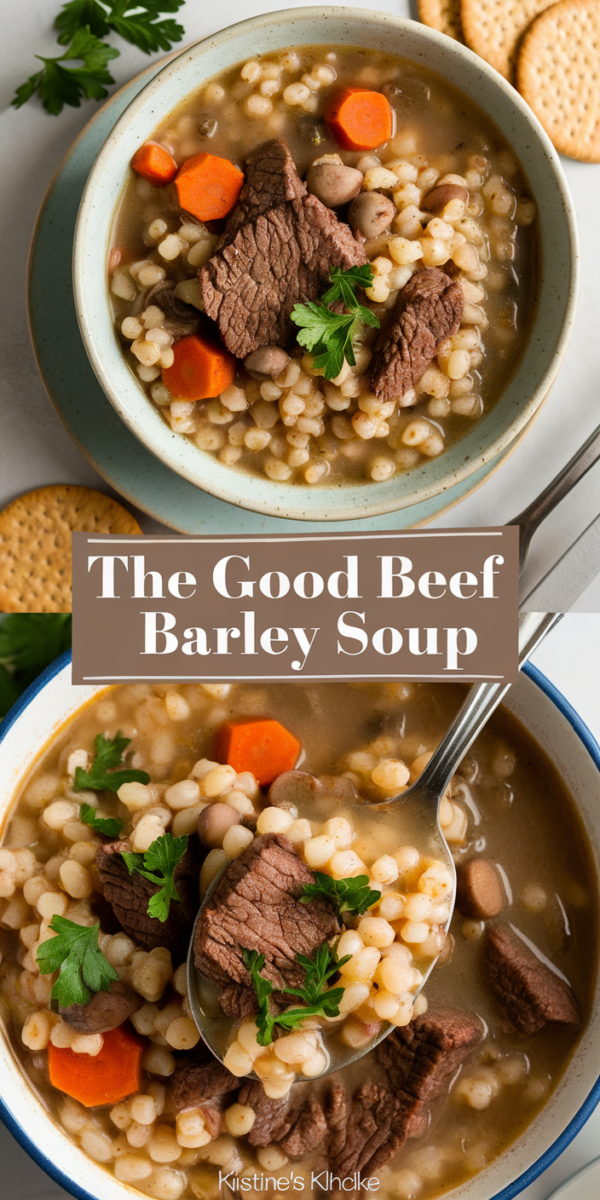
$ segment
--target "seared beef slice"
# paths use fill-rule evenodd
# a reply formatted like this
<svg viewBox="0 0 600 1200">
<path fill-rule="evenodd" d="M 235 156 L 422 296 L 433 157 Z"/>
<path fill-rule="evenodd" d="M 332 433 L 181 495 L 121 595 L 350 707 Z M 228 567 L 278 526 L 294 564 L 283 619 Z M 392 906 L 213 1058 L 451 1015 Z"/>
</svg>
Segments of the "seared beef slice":
<svg viewBox="0 0 600 1200">
<path fill-rule="evenodd" d="M 398 399 L 411 389 L 433 360 L 442 342 L 456 333 L 460 325 L 463 312 L 463 295 L 461 285 L 437 268 L 423 268 L 415 272 L 400 292 L 388 323 L 379 335 L 370 369 L 371 385 L 376 396 L 384 402 Z"/>
<path fill-rule="evenodd" d="M 334 1088 L 329 1098 L 326 1116 L 330 1132 L 329 1158 L 331 1171 L 342 1179 L 357 1171 L 371 1176 L 397 1152 L 409 1137 L 421 1136 L 427 1123 L 427 1106 L 442 1094 L 469 1052 L 483 1037 L 483 1024 L 474 1014 L 455 1009 L 440 1009 L 418 1017 L 406 1027 L 396 1029 L 378 1047 L 377 1056 L 387 1075 L 389 1086 L 373 1083 L 363 1084 L 350 1100 L 339 1087 Z"/>
<path fill-rule="evenodd" d="M 327 288 L 331 267 L 347 268 L 366 263 L 365 253 L 348 226 L 306 189 L 298 174 L 286 143 L 280 139 L 262 144 L 247 158 L 245 184 L 214 254 L 199 272 L 206 314 L 218 323 L 220 336 L 230 352 L 241 359 L 263 345 L 289 346 L 293 342 L 296 330 L 289 317 L 295 303 L 315 300 Z"/>
<path fill-rule="evenodd" d="M 96 863 L 103 889 L 104 898 L 109 902 L 120 925 L 138 946 L 147 951 L 159 947 L 165 947 L 171 951 L 174 966 L 185 960 L 199 901 L 198 885 L 200 861 L 196 839 L 190 837 L 186 853 L 176 868 L 174 877 L 180 901 L 171 901 L 168 919 L 163 923 L 147 914 L 148 900 L 160 889 L 136 871 L 130 875 L 121 853 L 133 849 L 127 841 L 116 841 L 99 847 L 96 854 Z"/>
<path fill-rule="evenodd" d="M 205 908 L 196 929 L 194 951 L 197 968 L 218 983 L 251 986 L 251 977 L 243 962 L 242 947 L 265 955 L 263 974 L 278 988 L 301 986 L 305 974 L 296 963 L 296 954 L 312 955 L 316 948 L 339 931 L 338 918 L 326 902 L 317 900 L 305 905 L 298 898 L 304 885 L 314 882 L 314 877 L 297 855 L 291 843 L 283 835 L 269 834 L 258 837 L 237 859 L 231 862 Z"/>
<path fill-rule="evenodd" d="M 193 1108 L 214 1100 L 238 1088 L 240 1080 L 228 1071 L 219 1060 L 214 1057 L 206 1045 L 200 1041 L 199 1046 L 178 1059 L 171 1079 L 173 1099 L 177 1111 Z"/>
<path fill-rule="evenodd" d="M 521 1036 L 528 1036 L 542 1029 L 548 1022 L 568 1026 L 581 1025 L 581 1017 L 577 1001 L 569 985 L 536 956 L 507 923 L 499 923 L 488 930 L 485 951 L 485 966 L 486 974 L 497 1000 Z"/>
</svg>

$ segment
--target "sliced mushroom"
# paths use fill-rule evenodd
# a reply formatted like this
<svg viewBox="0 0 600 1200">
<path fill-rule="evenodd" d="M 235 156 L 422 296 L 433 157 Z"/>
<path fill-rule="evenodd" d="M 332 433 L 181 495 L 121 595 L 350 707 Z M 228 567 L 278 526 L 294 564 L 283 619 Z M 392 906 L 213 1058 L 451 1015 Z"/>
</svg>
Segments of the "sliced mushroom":
<svg viewBox="0 0 600 1200">
<path fill-rule="evenodd" d="M 300 811 L 306 805 L 326 794 L 322 784 L 318 778 L 309 772 L 298 770 L 291 770 L 282 774 L 271 784 L 268 794 L 268 801 L 271 806 L 286 809 L 294 808 Z"/>
<path fill-rule="evenodd" d="M 93 1034 L 107 1032 L 119 1026 L 141 1007 L 143 1000 L 130 986 L 119 980 L 111 983 L 110 991 L 97 992 L 86 1005 L 75 1004 L 59 1010 L 62 1018 L 76 1032 L 84 1034 Z"/>
<path fill-rule="evenodd" d="M 286 368 L 290 360 L 289 354 L 279 346 L 274 345 L 260 346 L 248 355 L 244 361 L 245 368 L 252 377 L 258 379 L 264 379 L 277 375 Z"/>
<path fill-rule="evenodd" d="M 224 836 L 232 826 L 241 823 L 241 816 L 233 806 L 218 801 L 207 805 L 200 814 L 198 820 L 198 836 L 203 844 L 211 849 L 222 848 Z"/>
<path fill-rule="evenodd" d="M 421 207 L 424 211 L 431 212 L 441 212 L 448 203 L 454 199 L 458 199 L 463 200 L 466 204 L 469 198 L 467 189 L 460 185 L 454 184 L 442 184 L 435 187 L 424 196 L 421 202 Z"/>
<path fill-rule="evenodd" d="M 340 163 L 330 162 L 317 162 L 310 167 L 307 173 L 306 181 L 309 192 L 330 208 L 337 208 L 348 203 L 356 197 L 361 190 L 363 182 L 363 174 L 355 168 Z"/>
<path fill-rule="evenodd" d="M 358 793 L 352 780 L 343 775 L 339 776 L 335 775 L 320 775 L 319 781 L 324 790 L 324 794 L 339 801 L 343 804 L 354 804 L 358 803 Z"/>
<path fill-rule="evenodd" d="M 387 229 L 396 213 L 395 207 L 391 199 L 376 191 L 361 192 L 351 203 L 348 212 L 348 221 L 354 232 L 358 232 L 369 238 L 377 236 Z"/>
</svg>

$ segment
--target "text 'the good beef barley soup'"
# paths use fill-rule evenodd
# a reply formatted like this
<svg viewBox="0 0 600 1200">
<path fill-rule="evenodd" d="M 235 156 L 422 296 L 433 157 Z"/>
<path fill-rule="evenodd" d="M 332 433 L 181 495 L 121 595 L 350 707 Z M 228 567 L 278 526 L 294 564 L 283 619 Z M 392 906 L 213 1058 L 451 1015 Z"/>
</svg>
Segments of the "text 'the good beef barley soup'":
<svg viewBox="0 0 600 1200">
<path fill-rule="evenodd" d="M 0 847 L 0 1005 L 12 1046 L 40 1100 L 79 1147 L 119 1179 L 157 1200 L 214 1199 L 230 1186 L 253 1197 L 265 1191 L 354 1194 L 356 1177 L 379 1179 L 379 1194 L 390 1200 L 434 1197 L 482 1170 L 522 1133 L 556 1086 L 588 1019 L 597 961 L 597 886 L 592 854 L 572 801 L 545 755 L 507 712 L 499 709 L 460 767 L 442 804 L 441 822 L 457 867 L 457 906 L 448 935 L 448 872 L 412 841 L 409 812 L 404 843 L 379 845 L 368 824 L 343 816 L 351 807 L 398 794 L 418 776 L 462 701 L 462 688 L 454 684 L 284 685 L 124 685 L 107 689 L 63 727 L 21 786 Z M 225 1067 L 202 1044 L 188 1004 L 185 958 L 200 899 L 223 870 L 194 935 L 195 962 L 214 981 L 223 1016 Z M 321 1080 L 329 1048 L 338 1039 L 351 1050 L 368 1047 L 386 1020 L 393 1026 L 387 1038 L 353 1065 Z M 416 999 L 423 970 L 438 953 L 438 964 Z"/>
<path fill-rule="evenodd" d="M 286 50 L 239 64 L 204 84 L 175 111 L 137 151 L 116 217 L 109 263 L 110 291 L 117 331 L 129 363 L 170 428 L 229 465 L 282 482 L 329 486 L 387 479 L 439 455 L 489 409 L 507 385 L 522 352 L 536 301 L 536 211 L 520 164 L 492 121 L 460 91 L 420 65 L 375 51 L 315 46 Z"/>
</svg>

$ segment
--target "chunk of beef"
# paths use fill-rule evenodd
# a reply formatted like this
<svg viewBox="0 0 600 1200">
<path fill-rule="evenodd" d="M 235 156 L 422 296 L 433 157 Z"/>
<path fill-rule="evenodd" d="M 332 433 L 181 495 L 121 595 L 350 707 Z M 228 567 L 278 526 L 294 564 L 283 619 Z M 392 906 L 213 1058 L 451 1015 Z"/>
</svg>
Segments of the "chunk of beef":
<svg viewBox="0 0 600 1200">
<path fill-rule="evenodd" d="M 241 1020 L 257 1011 L 257 998 L 254 989 L 241 984 L 232 984 L 228 987 L 224 988 L 219 997 L 220 1006 L 225 1014 L 235 1020 Z"/>
<path fill-rule="evenodd" d="M 542 962 L 508 924 L 500 922 L 488 930 L 485 951 L 485 972 L 497 1000 L 507 1014 L 519 1034 L 525 1038 L 551 1023 L 576 1027 L 582 1023 L 578 1003 L 569 985 Z"/>
<path fill-rule="evenodd" d="M 238 1088 L 240 1080 L 225 1068 L 219 1060 L 214 1057 L 206 1045 L 202 1041 L 197 1048 L 178 1059 L 171 1079 L 173 1099 L 177 1111 L 201 1106 L 222 1096 Z"/>
<path fill-rule="evenodd" d="M 343 1179 L 358 1171 L 371 1176 L 398 1151 L 408 1138 L 421 1136 L 426 1126 L 428 1105 L 440 1096 L 473 1046 L 481 1040 L 484 1030 L 479 1018 L 463 1010 L 441 1009 L 416 1018 L 409 1026 L 396 1029 L 377 1047 L 377 1057 L 387 1076 L 388 1085 L 371 1082 L 362 1085 L 351 1099 L 337 1086 L 330 1093 L 325 1113 L 330 1132 L 329 1153 L 330 1166 L 333 1173 Z"/>
<path fill-rule="evenodd" d="M 198 309 L 177 297 L 174 286 L 166 284 L 161 282 L 150 292 L 146 300 L 146 305 L 151 304 L 161 308 L 165 315 L 164 327 L 177 338 L 196 333 L 200 327 L 201 315 Z"/>
<path fill-rule="evenodd" d="M 285 141 L 275 140 L 258 146 L 247 159 L 245 184 L 214 253 L 199 272 L 205 311 L 218 325 L 220 335 L 228 350 L 239 358 L 244 358 L 258 347 L 272 345 L 287 347 L 295 340 L 296 329 L 289 318 L 295 303 L 316 299 L 327 287 L 331 268 L 365 264 L 366 256 L 350 229 L 314 195 L 310 195 L 299 176 Z"/>
<path fill-rule="evenodd" d="M 259 1147 L 268 1145 L 285 1137 L 292 1127 L 293 1119 L 290 1113 L 291 1103 L 291 1092 L 279 1099 L 272 1099 L 266 1096 L 261 1082 L 250 1080 L 243 1084 L 238 1096 L 238 1102 L 253 1109 L 255 1116 L 255 1121 L 248 1135 L 248 1139 L 251 1145 Z"/>
<path fill-rule="evenodd" d="M 131 851 L 132 847 L 128 841 L 116 841 L 99 847 L 96 854 L 96 864 L 102 885 L 104 898 L 109 902 L 121 927 L 136 944 L 146 951 L 159 947 L 170 949 L 175 966 L 183 962 L 186 956 L 195 916 L 199 905 L 198 888 L 200 857 L 197 839 L 190 836 L 186 853 L 176 868 L 174 877 L 180 901 L 171 901 L 168 919 L 163 923 L 147 914 L 148 901 L 160 888 L 137 872 L 130 875 L 121 851 Z"/>
<path fill-rule="evenodd" d="M 204 909 L 196 928 L 194 951 L 196 965 L 201 972 L 218 983 L 240 983 L 251 987 L 251 976 L 243 961 L 243 948 L 265 954 L 263 973 L 278 989 L 300 986 L 305 975 L 296 962 L 296 954 L 312 955 L 316 948 L 339 931 L 337 916 L 326 901 L 318 900 L 303 905 L 298 898 L 304 885 L 314 882 L 314 876 L 299 858 L 290 842 L 283 835 L 270 834 L 259 837 L 236 859 L 231 862 Z"/>
<path fill-rule="evenodd" d="M 377 397 L 385 402 L 398 399 L 411 389 L 433 360 L 442 342 L 458 331 L 463 314 L 463 295 L 461 285 L 438 268 L 423 268 L 414 273 L 399 294 L 388 323 L 378 337 L 370 369 L 371 386 Z"/>
<path fill-rule="evenodd" d="M 316 1096 L 310 1094 L 300 1105 L 293 1107 L 291 1092 L 281 1099 L 270 1099 L 265 1093 L 261 1082 L 249 1080 L 242 1088 L 238 1097 L 238 1103 L 251 1107 L 255 1113 L 255 1121 L 248 1135 L 250 1144 L 257 1147 L 277 1143 L 289 1158 L 299 1158 L 314 1151 L 325 1139 L 328 1128 L 322 1105 Z"/>
</svg>

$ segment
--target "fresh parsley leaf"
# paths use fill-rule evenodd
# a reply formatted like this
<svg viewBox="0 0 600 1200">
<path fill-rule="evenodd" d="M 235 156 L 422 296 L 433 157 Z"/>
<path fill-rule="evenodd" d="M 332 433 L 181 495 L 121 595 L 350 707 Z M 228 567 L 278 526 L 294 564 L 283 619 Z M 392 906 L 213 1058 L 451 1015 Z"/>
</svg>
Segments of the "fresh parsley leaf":
<svg viewBox="0 0 600 1200">
<path fill-rule="evenodd" d="M 131 739 L 122 736 L 120 729 L 112 740 L 99 733 L 95 740 L 95 755 L 89 771 L 80 767 L 76 768 L 73 791 L 90 790 L 110 790 L 116 793 L 123 783 L 138 782 L 146 784 L 150 781 L 149 773 L 136 769 L 126 768 L 115 770 L 122 762 L 122 756 Z"/>
<path fill-rule="evenodd" d="M 24 691 L 46 667 L 70 647 L 72 619 L 70 614 L 9 614 L 0 621 L 0 717 L 6 715 L 12 705 Z"/>
<path fill-rule="evenodd" d="M 338 961 L 334 951 L 326 942 L 318 949 L 313 959 L 300 955 L 295 956 L 305 972 L 305 987 L 300 989 L 274 989 L 272 983 L 261 975 L 266 958 L 256 950 L 250 951 L 243 949 L 244 962 L 250 973 L 258 1001 L 258 1013 L 256 1019 L 258 1045 L 269 1046 L 273 1039 L 273 1030 L 278 1026 L 287 1030 L 294 1029 L 309 1016 L 338 1016 L 340 1002 L 344 993 L 344 988 L 325 989 L 327 981 L 351 956 L 346 956 Z M 282 994 L 292 994 L 306 1001 L 306 1006 L 276 1015 L 270 1012 L 269 998 L 275 990 Z"/>
<path fill-rule="evenodd" d="M 75 1004 L 86 1005 L 94 993 L 110 990 L 111 983 L 119 979 L 118 973 L 109 963 L 98 946 L 99 922 L 91 927 L 80 925 L 56 914 L 52 919 L 49 927 L 58 935 L 44 942 L 39 946 L 36 959 L 42 974 L 50 974 L 57 970 L 60 974 L 52 989 L 51 998 L 63 1008 Z"/>
<path fill-rule="evenodd" d="M 19 109 L 37 92 L 46 111 L 53 115 L 58 115 L 65 104 L 79 108 L 82 99 L 103 99 L 108 95 L 107 86 L 115 82 L 107 67 L 107 63 L 119 55 L 119 51 L 101 41 L 86 25 L 77 30 L 69 47 L 61 54 L 55 57 L 35 56 L 45 65 L 17 89 L 11 104 Z M 77 61 L 82 62 L 80 67 L 62 66 L 64 62 Z"/>
<path fill-rule="evenodd" d="M 91 806 L 86 804 L 82 804 L 80 810 L 80 821 L 88 826 L 110 838 L 118 838 L 125 824 L 119 818 L 107 818 L 97 817 L 95 809 Z"/>
<path fill-rule="evenodd" d="M 185 0 L 143 0 L 140 4 L 132 0 L 68 0 L 54 23 L 59 32 L 58 43 L 68 44 L 82 25 L 87 25 L 96 36 L 105 38 L 112 29 L 147 54 L 162 49 L 168 52 L 174 42 L 180 41 L 184 33 L 183 27 L 169 19 L 161 19 L 161 14 L 177 12 Z"/>
<path fill-rule="evenodd" d="M 176 889 L 174 878 L 175 870 L 187 850 L 188 836 L 173 837 L 169 832 L 154 841 L 144 854 L 123 851 L 122 856 L 131 875 L 135 870 L 151 882 L 159 886 L 160 890 L 150 897 L 147 911 L 149 915 L 164 923 L 168 918 L 171 900 L 181 900 Z"/>
<path fill-rule="evenodd" d="M 345 360 L 351 365 L 355 364 L 353 342 L 362 323 L 378 329 L 380 322 L 371 310 L 360 304 L 356 296 L 356 287 L 369 287 L 373 280 L 372 268 L 368 264 L 361 267 L 352 267 L 345 271 L 335 267 L 330 274 L 331 285 L 319 302 L 310 301 L 302 305 L 296 304 L 291 313 L 291 319 L 300 329 L 296 341 L 314 354 L 314 367 L 324 370 L 325 379 L 334 379 L 339 375 Z M 332 312 L 328 306 L 340 300 L 348 311 L 343 313 Z"/>
<path fill-rule="evenodd" d="M 308 904 L 312 900 L 317 897 L 326 899 L 335 906 L 338 916 L 347 911 L 350 915 L 356 916 L 362 914 L 379 900 L 382 892 L 370 889 L 368 876 L 364 875 L 340 880 L 334 880 L 327 874 L 316 871 L 314 873 L 315 883 L 304 885 L 300 899 L 302 903 Z"/>
</svg>

